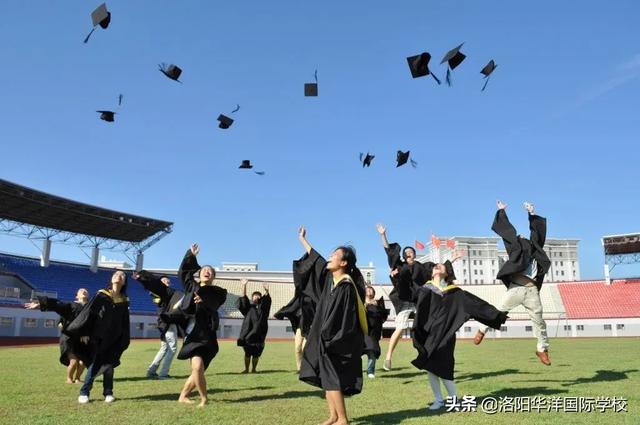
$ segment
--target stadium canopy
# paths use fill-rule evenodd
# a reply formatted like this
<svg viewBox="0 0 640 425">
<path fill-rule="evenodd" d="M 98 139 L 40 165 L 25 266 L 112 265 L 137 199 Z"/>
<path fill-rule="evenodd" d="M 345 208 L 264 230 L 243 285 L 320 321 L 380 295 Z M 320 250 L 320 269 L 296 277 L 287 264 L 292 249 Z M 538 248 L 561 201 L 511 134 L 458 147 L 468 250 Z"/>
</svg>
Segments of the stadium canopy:
<svg viewBox="0 0 640 425">
<path fill-rule="evenodd" d="M 608 285 L 610 282 L 610 272 L 617 264 L 629 264 L 640 263 L 640 233 L 632 233 L 628 234 L 602 236 L 602 242 L 604 250 L 605 260 L 605 277 Z"/>
<path fill-rule="evenodd" d="M 103 249 L 123 252 L 129 256 L 136 254 L 136 264 L 141 266 L 143 252 L 171 232 L 173 223 L 103 208 L 75 201 L 49 194 L 0 179 L 0 232 L 6 234 L 44 241 L 43 248 L 43 266 L 47 266 L 51 242 L 58 242 L 93 249 L 92 266 L 97 267 L 97 254 L 99 249 Z"/>
</svg>

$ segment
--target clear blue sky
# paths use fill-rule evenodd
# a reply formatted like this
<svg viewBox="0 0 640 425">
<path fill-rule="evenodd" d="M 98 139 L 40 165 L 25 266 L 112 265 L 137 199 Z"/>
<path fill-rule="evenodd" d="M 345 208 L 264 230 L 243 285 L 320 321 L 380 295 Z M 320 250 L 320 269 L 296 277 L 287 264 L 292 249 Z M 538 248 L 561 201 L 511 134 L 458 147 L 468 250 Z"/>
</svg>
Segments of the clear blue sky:
<svg viewBox="0 0 640 425">
<path fill-rule="evenodd" d="M 379 268 L 379 280 L 385 281 L 386 262 L 374 225 L 378 220 L 388 225 L 390 238 L 405 244 L 428 239 L 428 234 L 488 236 L 497 197 L 505 200 L 518 227 L 526 232 L 526 218 L 519 205 L 530 199 L 549 220 L 549 237 L 579 238 L 583 278 L 602 277 L 601 235 L 640 231 L 638 220 L 640 64 L 639 2 L 634 0 L 562 2 L 468 1 L 243 1 L 108 1 L 113 19 L 107 31 L 98 28 L 87 45 L 81 42 L 91 27 L 90 12 L 99 2 L 76 1 L 54 2 L 0 1 L 0 58 L 2 178 L 48 192 L 113 209 L 175 221 L 175 231 L 146 253 L 147 266 L 177 266 L 184 250 L 195 240 L 202 245 L 202 261 L 218 265 L 223 261 L 256 261 L 264 269 L 288 269 L 301 251 L 296 238 L 298 224 L 307 224 L 310 241 L 324 254 L 339 244 L 353 243 L 361 262 L 373 261 Z M 411 79 L 405 57 L 426 50 L 433 54 L 432 68 L 443 79 L 445 67 L 438 65 L 443 53 L 462 42 L 468 58 L 453 73 L 453 87 L 437 86 L 431 78 Z M 0 235 L 0 250 L 35 255 L 39 252 L 27 241 Z M 169 80 L 156 70 L 159 62 L 175 63 L 183 68 L 182 85 Z M 230 131 L 217 129 L 217 114 L 231 111 L 238 102 L 242 106 Z M 114 124 L 100 121 L 94 110 L 116 108 L 119 93 L 125 97 Z M 410 150 L 420 166 L 395 168 L 396 149 Z M 492 58 L 499 64 L 484 94 L 479 70 Z M 320 97 L 304 98 L 302 88 L 318 68 Z M 79 250 L 55 246 L 52 257 L 87 260 Z M 368 151 L 377 155 L 370 170 L 360 168 L 357 154 Z M 242 159 L 251 159 L 264 177 L 236 169 Z M 640 268 L 619 266 L 616 275 L 640 275 Z"/>
</svg>

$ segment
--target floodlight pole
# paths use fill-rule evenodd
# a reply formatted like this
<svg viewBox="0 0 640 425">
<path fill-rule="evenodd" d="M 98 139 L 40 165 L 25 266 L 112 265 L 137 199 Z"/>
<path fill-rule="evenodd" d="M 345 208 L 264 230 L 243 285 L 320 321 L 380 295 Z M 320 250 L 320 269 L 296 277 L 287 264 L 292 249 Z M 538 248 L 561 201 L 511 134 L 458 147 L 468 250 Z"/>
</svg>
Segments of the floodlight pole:
<svg viewBox="0 0 640 425">
<path fill-rule="evenodd" d="M 98 244 L 96 244 L 92 247 L 92 251 L 90 267 L 91 272 L 96 273 L 97 273 L 98 269 L 99 255 L 99 248 Z"/>
<path fill-rule="evenodd" d="M 50 238 L 47 238 L 43 240 L 40 262 L 41 267 L 48 267 L 50 262 L 50 258 L 51 248 L 52 242 Z"/>
</svg>

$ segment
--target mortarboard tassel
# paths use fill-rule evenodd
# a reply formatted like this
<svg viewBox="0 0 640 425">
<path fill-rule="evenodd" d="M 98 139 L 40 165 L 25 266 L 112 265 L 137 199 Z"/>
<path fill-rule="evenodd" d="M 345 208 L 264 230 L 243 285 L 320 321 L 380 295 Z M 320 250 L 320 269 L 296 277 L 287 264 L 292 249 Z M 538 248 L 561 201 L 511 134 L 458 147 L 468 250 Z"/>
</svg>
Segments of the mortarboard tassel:
<svg viewBox="0 0 640 425">
<path fill-rule="evenodd" d="M 415 160 L 411 159 L 410 158 L 410 162 L 413 168 L 417 168 L 417 164 L 418 164 Z"/>
<path fill-rule="evenodd" d="M 450 68 L 447 68 L 446 78 L 446 82 L 448 86 L 451 86 L 451 81 Z"/>
<path fill-rule="evenodd" d="M 438 85 L 442 85 L 441 84 L 440 78 L 439 80 L 438 77 L 436 77 L 434 73 L 431 73 L 432 78 L 436 81 Z"/>
<path fill-rule="evenodd" d="M 240 105 L 238 103 L 237 106 L 231 113 L 235 113 L 236 112 L 240 109 Z"/>
<path fill-rule="evenodd" d="M 85 45 L 89 41 L 90 37 L 95 30 L 95 26 L 86 37 L 84 40 Z"/>
<path fill-rule="evenodd" d="M 487 77 L 483 86 L 481 90 L 483 92 L 485 89 L 489 81 L 490 77 Z"/>
</svg>

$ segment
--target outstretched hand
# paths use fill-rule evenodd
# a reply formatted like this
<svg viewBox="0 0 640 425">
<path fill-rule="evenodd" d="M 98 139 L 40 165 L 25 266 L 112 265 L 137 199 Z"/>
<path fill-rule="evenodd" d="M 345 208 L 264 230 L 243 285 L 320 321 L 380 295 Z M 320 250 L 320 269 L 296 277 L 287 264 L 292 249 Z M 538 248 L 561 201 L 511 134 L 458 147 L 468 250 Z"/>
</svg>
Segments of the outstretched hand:
<svg viewBox="0 0 640 425">
<path fill-rule="evenodd" d="M 456 249 L 453 254 L 451 261 L 452 263 L 466 255 L 466 251 L 462 249 Z"/>
<path fill-rule="evenodd" d="M 141 276 L 142 276 L 141 273 L 136 271 L 135 273 L 134 271 L 132 275 L 134 280 L 140 280 Z"/>
<path fill-rule="evenodd" d="M 25 309 L 27 309 L 31 310 L 39 308 L 40 305 L 39 302 L 35 301 L 33 302 L 25 303 L 24 306 Z"/>
<path fill-rule="evenodd" d="M 269 293 L 269 286 L 265 283 L 263 283 L 262 288 L 263 286 L 263 290 L 266 292 L 264 293 Z"/>
<path fill-rule="evenodd" d="M 305 239 L 306 237 L 306 230 L 304 226 L 300 226 L 298 230 L 298 237 L 301 239 Z"/>
<path fill-rule="evenodd" d="M 199 252 L 200 249 L 198 244 L 196 243 L 195 243 L 191 245 L 190 250 L 192 254 L 192 255 L 197 256 Z"/>
<path fill-rule="evenodd" d="M 501 200 L 497 200 L 497 207 L 499 210 L 503 210 L 506 209 L 507 205 L 502 202 Z"/>
<path fill-rule="evenodd" d="M 525 210 L 530 214 L 533 215 L 534 213 L 534 205 L 528 202 L 525 202 L 524 205 Z"/>
<path fill-rule="evenodd" d="M 386 233 L 386 229 L 384 225 L 380 223 L 379 222 L 376 226 L 376 228 L 378 232 L 380 235 L 384 235 Z"/>
</svg>

